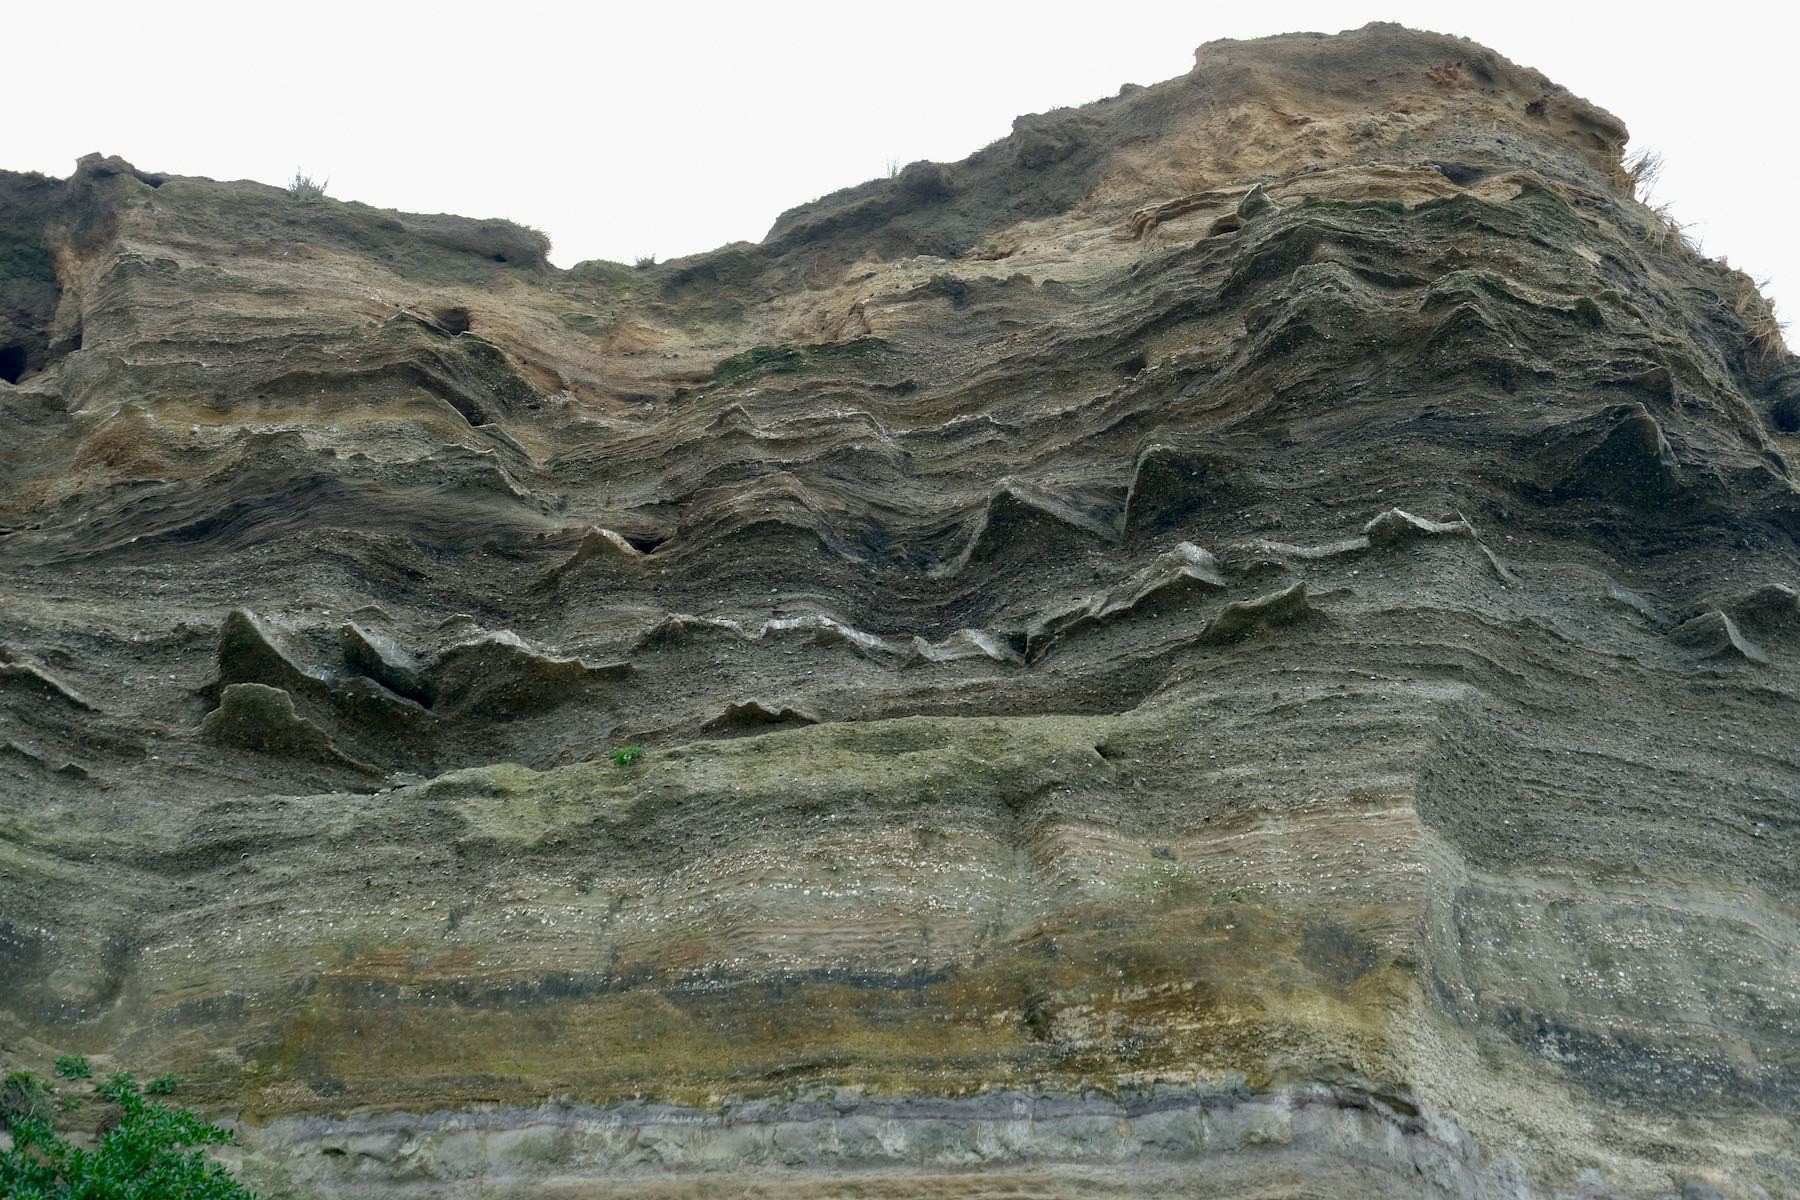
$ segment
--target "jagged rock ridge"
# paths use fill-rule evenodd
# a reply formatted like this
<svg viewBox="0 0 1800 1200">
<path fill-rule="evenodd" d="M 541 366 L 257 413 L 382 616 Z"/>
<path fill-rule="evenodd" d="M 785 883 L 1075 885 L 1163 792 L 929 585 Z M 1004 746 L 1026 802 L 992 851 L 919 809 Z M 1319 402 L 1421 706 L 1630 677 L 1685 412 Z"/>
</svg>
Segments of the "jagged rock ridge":
<svg viewBox="0 0 1800 1200">
<path fill-rule="evenodd" d="M 922 164 L 786 213 L 765 240 L 639 271 L 596 262 L 558 272 L 530 231 L 145 172 L 96 155 L 66 181 L 0 176 L 0 405 L 11 435 L 0 448 L 0 1045 L 23 1062 L 66 1048 L 189 1076 L 201 1099 L 241 1118 L 249 1168 L 273 1195 L 1021 1194 L 1782 1195 L 1794 1175 L 1800 1048 L 1795 881 L 1800 375 L 1746 277 L 1693 254 L 1631 196 L 1618 120 L 1471 42 L 1379 26 L 1202 47 L 1189 76 L 1031 118 L 961 164 Z"/>
</svg>

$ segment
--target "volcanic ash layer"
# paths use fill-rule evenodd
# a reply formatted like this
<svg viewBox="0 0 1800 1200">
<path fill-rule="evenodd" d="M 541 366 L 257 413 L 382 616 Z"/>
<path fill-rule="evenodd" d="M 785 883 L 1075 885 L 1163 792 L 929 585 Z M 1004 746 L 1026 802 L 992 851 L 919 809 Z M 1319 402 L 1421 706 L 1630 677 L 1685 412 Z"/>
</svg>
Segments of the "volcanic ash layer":
<svg viewBox="0 0 1800 1200">
<path fill-rule="evenodd" d="M 506 222 L 411 215 L 85 159 L 69 180 L 0 176 L 0 1043 L 6 1063 L 43 1071 L 56 1051 L 189 1079 L 181 1098 L 237 1123 L 247 1177 L 273 1197 L 800 1196 L 1780 1197 L 1800 1178 L 1800 601 L 1800 368 L 1747 277 L 1698 255 L 1633 195 L 1617 119 L 1471 42 L 1378 26 L 1202 47 L 1188 76 L 1033 117 L 959 164 L 922 163 L 785 213 L 765 240 L 660 265 L 549 267 L 542 237 Z"/>
</svg>

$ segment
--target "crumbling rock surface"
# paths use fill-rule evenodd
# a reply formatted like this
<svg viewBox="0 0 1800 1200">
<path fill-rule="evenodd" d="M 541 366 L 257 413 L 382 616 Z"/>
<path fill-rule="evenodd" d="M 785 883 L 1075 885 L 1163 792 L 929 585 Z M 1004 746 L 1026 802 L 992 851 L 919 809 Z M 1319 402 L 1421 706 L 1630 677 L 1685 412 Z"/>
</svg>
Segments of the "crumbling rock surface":
<svg viewBox="0 0 1800 1200">
<path fill-rule="evenodd" d="M 548 266 L 540 237 L 504 222 L 413 216 L 85 159 L 70 180 L 0 175 L 0 1057 L 40 1068 L 59 1050 L 189 1078 L 188 1098 L 238 1125 L 245 1169 L 270 1196 L 1789 1196 L 1800 1173 L 1800 613 L 1799 364 L 1760 328 L 1749 280 L 1690 251 L 1632 197 L 1615 118 L 1470 42 L 1385 26 L 1203 46 L 1188 76 L 1030 118 L 962 163 L 915 165 L 786 213 L 764 241 L 647 268 Z"/>
</svg>

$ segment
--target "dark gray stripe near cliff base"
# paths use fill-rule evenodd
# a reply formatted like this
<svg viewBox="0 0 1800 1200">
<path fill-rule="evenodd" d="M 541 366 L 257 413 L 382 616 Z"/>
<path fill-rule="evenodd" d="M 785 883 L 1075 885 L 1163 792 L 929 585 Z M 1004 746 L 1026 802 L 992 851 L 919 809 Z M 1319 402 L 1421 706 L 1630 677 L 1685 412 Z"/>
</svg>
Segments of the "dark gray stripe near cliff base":
<svg viewBox="0 0 1800 1200">
<path fill-rule="evenodd" d="M 1161 1086 L 1130 1097 L 997 1091 L 962 1097 L 877 1098 L 832 1090 L 797 1099 L 748 1101 L 707 1108 L 635 1102 L 600 1107 L 566 1103 L 419 1114 L 398 1112 L 286 1118 L 240 1130 L 247 1171 L 273 1194 L 330 1197 L 480 1197 L 666 1195 L 837 1194 L 839 1185 L 859 1196 L 968 1194 L 1053 1195 L 1291 1195 L 1301 1179 L 1316 1181 L 1304 1194 L 1524 1200 L 1556 1194 L 1532 1190 L 1522 1167 L 1509 1161 L 1489 1162 L 1455 1121 L 1419 1112 L 1409 1097 L 1354 1086 L 1309 1084 L 1268 1093 Z M 1318 1190 L 1329 1179 L 1351 1190 Z"/>
</svg>

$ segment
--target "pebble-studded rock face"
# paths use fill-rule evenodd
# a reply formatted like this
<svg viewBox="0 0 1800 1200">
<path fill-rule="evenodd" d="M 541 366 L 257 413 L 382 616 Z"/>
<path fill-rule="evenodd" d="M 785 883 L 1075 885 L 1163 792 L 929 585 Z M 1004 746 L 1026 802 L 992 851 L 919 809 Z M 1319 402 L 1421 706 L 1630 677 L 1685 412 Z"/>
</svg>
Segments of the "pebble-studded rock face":
<svg viewBox="0 0 1800 1200">
<path fill-rule="evenodd" d="M 94 157 L 66 181 L 2 175 L 0 447 L 0 1064 L 36 1067 L 74 1050 L 109 1068 L 181 1072 L 191 1102 L 235 1115 L 250 1177 L 274 1196 L 1019 1195 L 1783 1196 L 1799 1173 L 1800 495 L 1791 407 L 1800 375 L 1746 277 L 1698 257 L 1629 194 L 1615 119 L 1471 43 L 1380 27 L 1206 46 L 1185 78 L 1031 119 L 961 164 L 921 164 L 786 213 L 765 241 L 661 265 L 551 268 L 531 231 L 146 172 Z"/>
</svg>

